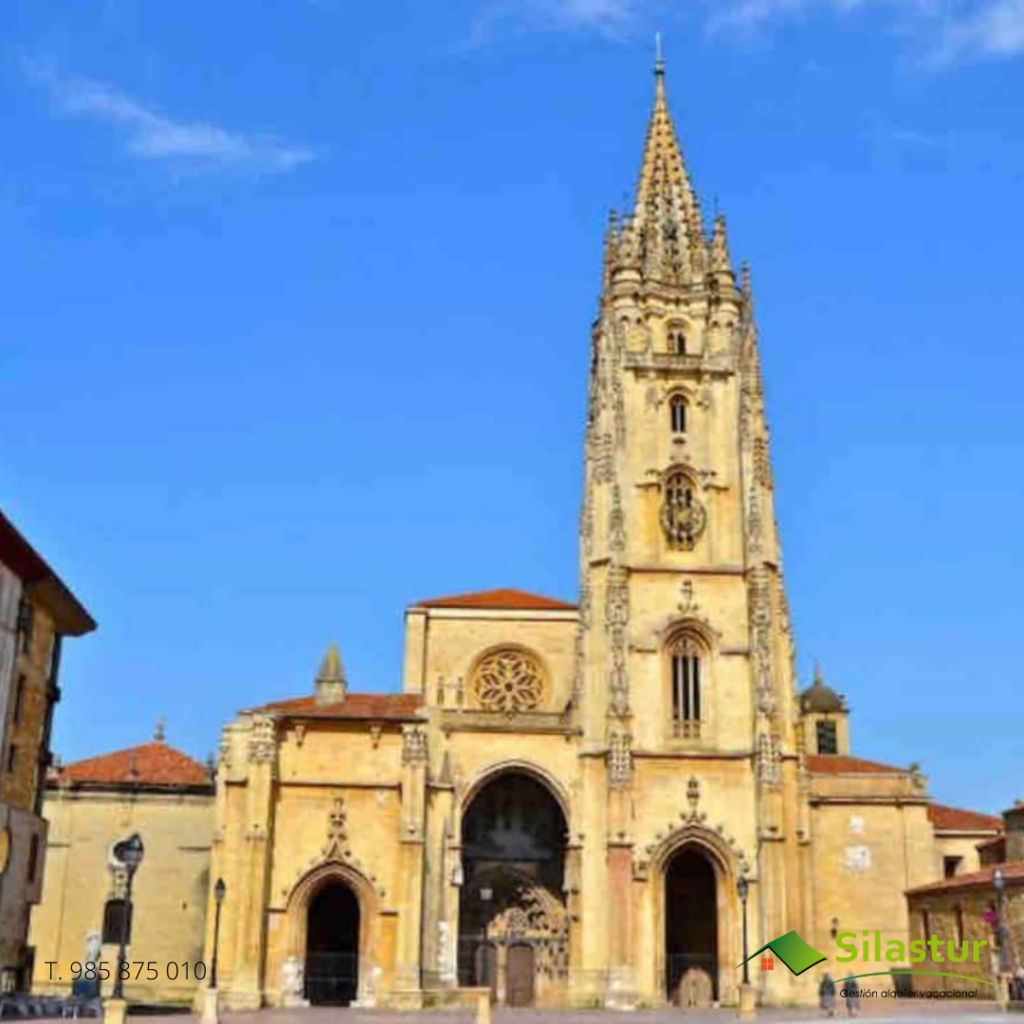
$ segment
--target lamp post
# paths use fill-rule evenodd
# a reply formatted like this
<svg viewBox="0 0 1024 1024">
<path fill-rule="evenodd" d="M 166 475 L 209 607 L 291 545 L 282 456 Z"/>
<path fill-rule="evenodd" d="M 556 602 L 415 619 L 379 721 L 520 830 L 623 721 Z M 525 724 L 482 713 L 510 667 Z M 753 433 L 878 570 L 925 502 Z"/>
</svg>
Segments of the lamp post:
<svg viewBox="0 0 1024 1024">
<path fill-rule="evenodd" d="M 738 1015 L 740 1020 L 752 1020 L 756 1014 L 756 1000 L 754 988 L 751 984 L 749 972 L 748 901 L 750 881 L 746 874 L 742 874 L 737 882 L 737 892 L 742 904 L 742 920 L 743 976 L 739 991 L 739 1002 Z"/>
<path fill-rule="evenodd" d="M 748 928 L 747 905 L 749 890 L 749 880 L 745 874 L 738 879 L 737 886 L 738 894 L 742 904 L 742 930 L 743 952 L 743 985 L 750 985 L 748 955 Z"/>
<path fill-rule="evenodd" d="M 140 836 L 136 833 L 127 839 L 119 842 L 114 847 L 114 857 L 125 867 L 126 877 L 125 896 L 122 909 L 123 913 L 120 935 L 117 970 L 112 998 L 116 1000 L 123 1000 L 123 980 L 121 966 L 126 960 L 126 947 L 129 929 L 132 921 L 132 889 L 134 876 L 143 859 L 144 853 L 144 845 Z"/>
<path fill-rule="evenodd" d="M 1008 998 L 1007 987 L 1008 961 L 1006 945 L 1006 932 L 1004 922 L 1004 903 L 1005 877 L 1001 868 L 997 866 L 993 872 L 992 881 L 996 896 L 996 934 L 999 945 L 998 976 L 999 994 L 999 1003 L 1004 1004 Z"/>
<path fill-rule="evenodd" d="M 215 916 L 213 945 L 209 987 L 216 989 L 217 985 L 217 975 L 219 935 L 222 906 L 226 895 L 226 885 L 223 878 L 218 878 L 214 886 Z"/>
</svg>

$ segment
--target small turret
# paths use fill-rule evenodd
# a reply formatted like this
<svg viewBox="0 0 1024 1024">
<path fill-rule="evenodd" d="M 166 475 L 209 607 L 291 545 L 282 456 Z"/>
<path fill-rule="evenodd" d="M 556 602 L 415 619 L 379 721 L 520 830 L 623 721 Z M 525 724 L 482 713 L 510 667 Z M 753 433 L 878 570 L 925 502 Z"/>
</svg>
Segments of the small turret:
<svg viewBox="0 0 1024 1024">
<path fill-rule="evenodd" d="M 323 705 L 337 703 L 345 699 L 347 687 L 347 681 L 345 672 L 337 645 L 331 643 L 323 659 L 315 681 L 315 701 L 317 705 Z"/>
<path fill-rule="evenodd" d="M 800 695 L 800 707 L 804 722 L 805 740 L 811 752 L 824 755 L 849 753 L 848 711 L 845 698 L 825 683 L 819 664 L 815 663 L 814 683 Z"/>
</svg>

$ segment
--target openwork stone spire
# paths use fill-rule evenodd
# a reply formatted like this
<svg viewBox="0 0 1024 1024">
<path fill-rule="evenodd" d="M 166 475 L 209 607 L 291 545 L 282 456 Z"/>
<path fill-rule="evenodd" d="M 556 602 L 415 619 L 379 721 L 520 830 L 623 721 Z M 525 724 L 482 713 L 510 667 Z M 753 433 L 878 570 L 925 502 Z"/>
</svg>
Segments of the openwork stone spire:
<svg viewBox="0 0 1024 1024">
<path fill-rule="evenodd" d="M 707 257 L 707 247 L 700 204 L 691 182 L 668 108 L 665 86 L 664 64 L 659 55 L 655 68 L 655 102 L 648 129 L 632 218 L 624 225 L 621 252 L 629 262 L 637 262 L 645 276 L 675 282 L 685 281 L 704 270 Z"/>
</svg>

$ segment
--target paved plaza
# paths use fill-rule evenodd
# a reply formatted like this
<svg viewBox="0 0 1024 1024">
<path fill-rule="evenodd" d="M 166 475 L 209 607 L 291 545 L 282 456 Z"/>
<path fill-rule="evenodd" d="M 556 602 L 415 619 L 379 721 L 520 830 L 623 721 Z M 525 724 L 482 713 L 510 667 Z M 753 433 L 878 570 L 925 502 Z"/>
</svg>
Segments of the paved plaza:
<svg viewBox="0 0 1024 1024">
<path fill-rule="evenodd" d="M 473 1024 L 476 1015 L 470 1010 L 427 1010 L 415 1012 L 317 1007 L 297 1010 L 268 1010 L 222 1014 L 222 1024 L 417 1024 Z M 716 1009 L 701 1011 L 686 1011 L 674 1008 L 643 1010 L 627 1013 L 603 1010 L 551 1010 L 494 1008 L 492 1016 L 493 1024 L 632 1024 L 662 1024 L 669 1019 L 684 1024 L 730 1024 L 738 1019 L 734 1009 Z M 992 1001 L 981 1001 L 976 1004 L 913 1001 L 905 1000 L 894 1003 L 888 1000 L 864 999 L 859 1016 L 870 1020 L 873 1024 L 926 1022 L 947 1020 L 975 1024 L 1012 1024 L 1015 1018 L 1024 1023 L 1024 1014 L 1005 1014 Z M 760 1009 L 757 1020 L 767 1024 L 783 1024 L 828 1019 L 816 1008 Z M 182 1015 L 157 1018 L 147 1015 L 128 1018 L 135 1024 L 146 1024 L 161 1018 L 169 1024 L 198 1024 L 198 1018 Z M 838 1021 L 847 1017 L 844 1010 L 832 1019 Z"/>
</svg>

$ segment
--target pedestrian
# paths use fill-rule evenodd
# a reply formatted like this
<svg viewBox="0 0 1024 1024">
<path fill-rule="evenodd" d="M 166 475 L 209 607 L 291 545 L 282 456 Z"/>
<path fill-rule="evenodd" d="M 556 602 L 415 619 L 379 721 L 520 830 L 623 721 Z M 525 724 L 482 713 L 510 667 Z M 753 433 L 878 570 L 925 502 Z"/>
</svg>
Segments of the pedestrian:
<svg viewBox="0 0 1024 1024">
<path fill-rule="evenodd" d="M 825 1011 L 827 1016 L 831 1017 L 835 1016 L 836 994 L 835 983 L 827 971 L 823 976 L 819 986 L 819 998 L 820 1008 Z"/>
<path fill-rule="evenodd" d="M 850 1017 L 856 1017 L 859 1009 L 859 990 L 856 982 L 853 978 L 846 982 L 844 987 L 847 1010 Z"/>
</svg>

